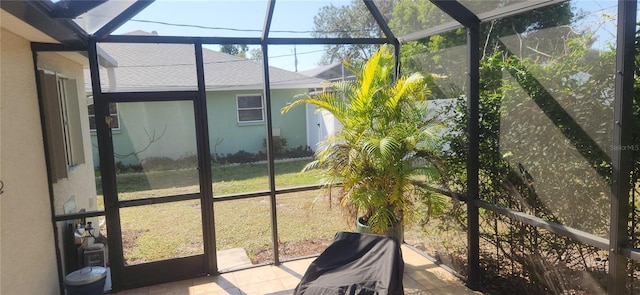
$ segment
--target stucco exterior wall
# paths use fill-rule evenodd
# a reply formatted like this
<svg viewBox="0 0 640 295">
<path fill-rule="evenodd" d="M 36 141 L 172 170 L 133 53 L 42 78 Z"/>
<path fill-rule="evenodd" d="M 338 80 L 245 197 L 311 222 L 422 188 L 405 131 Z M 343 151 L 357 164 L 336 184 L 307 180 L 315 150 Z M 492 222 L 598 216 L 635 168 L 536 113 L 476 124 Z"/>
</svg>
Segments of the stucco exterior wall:
<svg viewBox="0 0 640 295">
<path fill-rule="evenodd" d="M 97 207 L 94 171 L 92 157 L 92 150 L 89 127 L 88 116 L 87 101 L 84 89 L 84 75 L 82 65 L 72 61 L 65 57 L 53 52 L 40 52 L 38 55 L 38 68 L 61 74 L 69 78 L 76 79 L 77 92 L 79 96 L 79 106 L 84 153 L 85 162 L 75 166 L 69 170 L 68 177 L 57 181 L 53 184 L 54 196 L 54 205 L 55 215 L 75 213 L 82 209 L 89 211 L 96 210 Z"/>
<path fill-rule="evenodd" d="M 0 293 L 9 295 L 14 294 L 59 294 L 57 265 L 47 178 L 34 69 L 29 41 L 5 29 L 0 29 L 0 87 L 0 178 L 4 183 L 4 192 L 0 197 Z"/>
</svg>

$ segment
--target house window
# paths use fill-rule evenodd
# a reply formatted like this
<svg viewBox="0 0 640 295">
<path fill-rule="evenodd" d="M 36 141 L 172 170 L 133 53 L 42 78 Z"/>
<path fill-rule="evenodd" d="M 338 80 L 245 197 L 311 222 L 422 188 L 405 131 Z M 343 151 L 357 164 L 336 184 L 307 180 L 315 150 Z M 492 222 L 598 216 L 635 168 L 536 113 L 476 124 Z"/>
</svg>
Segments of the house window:
<svg viewBox="0 0 640 295">
<path fill-rule="evenodd" d="M 75 79 L 71 79 L 55 74 L 39 70 L 43 108 L 43 113 L 45 121 L 45 128 L 51 175 L 54 182 L 60 179 L 67 178 L 69 169 L 74 166 L 82 164 L 85 162 L 83 142 L 77 84 Z"/>
<path fill-rule="evenodd" d="M 238 95 L 237 97 L 238 123 L 250 122 L 263 122 L 263 101 L 261 95 Z"/>
<path fill-rule="evenodd" d="M 109 112 L 111 128 L 113 130 L 119 130 L 119 120 L 117 104 L 115 103 L 110 103 L 109 106 Z M 92 105 L 88 105 L 88 113 L 90 129 L 92 131 L 96 131 L 96 127 L 95 114 L 94 104 L 90 104 Z"/>
</svg>

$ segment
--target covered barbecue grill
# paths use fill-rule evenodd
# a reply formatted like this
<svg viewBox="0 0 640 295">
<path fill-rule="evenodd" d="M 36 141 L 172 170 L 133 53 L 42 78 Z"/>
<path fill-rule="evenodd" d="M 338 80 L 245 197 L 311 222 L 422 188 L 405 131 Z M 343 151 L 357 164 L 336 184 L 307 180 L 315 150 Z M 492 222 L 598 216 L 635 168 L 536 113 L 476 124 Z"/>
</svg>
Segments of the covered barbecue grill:
<svg viewBox="0 0 640 295">
<path fill-rule="evenodd" d="M 403 277 L 404 264 L 399 243 L 395 238 L 378 235 L 347 232 L 338 232 L 333 241 L 318 258 L 311 263 L 301 281 L 295 289 L 294 294 L 317 295 L 352 294 L 404 294 L 402 281 Z"/>
</svg>

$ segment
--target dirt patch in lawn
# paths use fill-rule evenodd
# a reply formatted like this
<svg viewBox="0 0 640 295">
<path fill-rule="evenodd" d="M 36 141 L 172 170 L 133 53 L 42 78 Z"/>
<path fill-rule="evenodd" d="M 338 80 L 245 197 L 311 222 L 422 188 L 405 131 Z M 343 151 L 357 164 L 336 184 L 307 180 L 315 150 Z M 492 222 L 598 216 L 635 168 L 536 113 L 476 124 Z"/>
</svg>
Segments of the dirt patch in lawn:
<svg viewBox="0 0 640 295">
<path fill-rule="evenodd" d="M 144 230 L 123 230 L 122 235 L 123 251 L 125 259 L 125 265 L 130 265 L 147 262 L 146 260 L 140 257 L 136 257 L 135 252 L 137 248 L 137 241 L 138 237 L 144 233 Z"/>
</svg>

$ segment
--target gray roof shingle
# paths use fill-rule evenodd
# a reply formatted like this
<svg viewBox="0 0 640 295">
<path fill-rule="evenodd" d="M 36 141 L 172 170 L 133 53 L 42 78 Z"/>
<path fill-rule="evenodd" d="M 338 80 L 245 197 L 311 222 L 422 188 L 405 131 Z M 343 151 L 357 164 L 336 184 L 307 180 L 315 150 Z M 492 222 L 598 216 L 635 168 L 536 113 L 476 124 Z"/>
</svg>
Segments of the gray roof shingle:
<svg viewBox="0 0 640 295">
<path fill-rule="evenodd" d="M 114 68 L 117 90 L 110 91 L 140 91 L 193 90 L 197 89 L 197 83 L 194 45 L 188 44 L 142 44 L 120 43 L 99 43 L 100 47 L 117 61 L 118 66 Z M 205 72 L 205 85 L 208 90 L 263 89 L 263 65 L 259 62 L 208 49 L 203 47 L 203 57 Z M 323 80 L 292 72 L 274 67 L 270 67 L 271 88 L 276 89 L 320 87 Z M 109 89 L 108 73 L 106 69 L 101 69 L 100 77 L 103 90 Z M 137 31 L 128 34 L 135 35 L 145 35 L 144 31 Z"/>
</svg>

